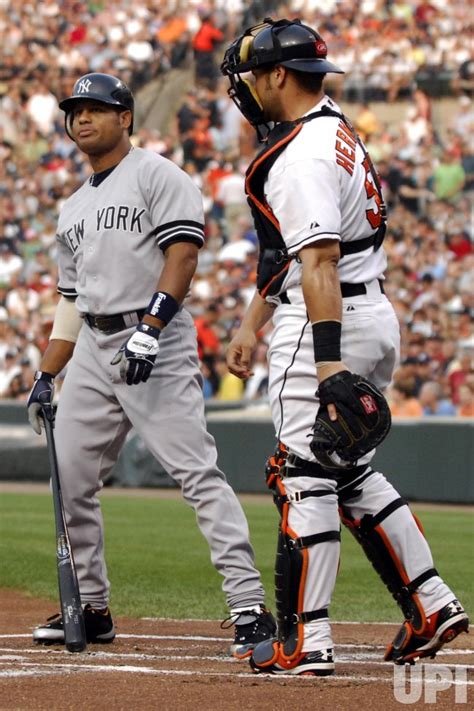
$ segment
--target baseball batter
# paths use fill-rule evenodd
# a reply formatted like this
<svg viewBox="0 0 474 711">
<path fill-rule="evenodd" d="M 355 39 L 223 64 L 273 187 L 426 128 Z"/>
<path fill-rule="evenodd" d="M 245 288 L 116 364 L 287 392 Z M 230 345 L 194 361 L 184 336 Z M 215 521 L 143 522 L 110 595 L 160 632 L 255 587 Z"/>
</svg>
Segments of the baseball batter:
<svg viewBox="0 0 474 711">
<path fill-rule="evenodd" d="M 103 528 L 98 491 L 116 461 L 127 434 L 133 426 L 152 453 L 181 488 L 185 500 L 194 508 L 199 528 L 209 543 L 212 563 L 224 577 L 223 586 L 236 632 L 231 651 L 236 657 L 248 656 L 255 643 L 275 633 L 274 617 L 264 608 L 264 594 L 253 556 L 246 519 L 237 498 L 216 464 L 215 442 L 206 429 L 194 325 L 191 316 L 182 305 L 196 267 L 198 250 L 203 245 L 203 212 L 201 196 L 186 174 L 170 161 L 150 151 L 132 147 L 129 137 L 133 124 L 133 96 L 124 83 L 112 76 L 94 73 L 79 78 L 70 97 L 61 102 L 69 135 L 89 158 L 94 173 L 64 204 L 58 221 L 59 301 L 50 341 L 28 402 L 30 422 L 38 434 L 41 430 L 41 405 L 52 400 L 54 377 L 69 363 L 56 416 L 57 454 L 68 527 L 74 553 L 89 642 L 111 642 L 115 635 L 109 604 L 109 583 L 104 557 Z M 61 616 L 34 630 L 34 641 L 41 643 L 64 642 Z"/>
<path fill-rule="evenodd" d="M 229 94 L 266 144 L 247 170 L 246 188 L 261 248 L 256 293 L 240 328 L 228 349 L 228 367 L 237 377 L 248 378 L 259 329 L 272 317 L 274 326 L 269 349 L 269 398 L 279 446 L 267 465 L 267 480 L 281 515 L 276 568 L 278 639 L 257 644 L 249 662 L 256 672 L 327 675 L 334 671 L 333 644 L 328 612 L 339 564 L 341 515 L 403 611 L 406 620 L 384 657 L 399 664 L 434 655 L 443 644 L 469 628 L 466 613 L 434 567 L 429 547 L 406 502 L 383 475 L 370 467 L 375 447 L 390 430 L 390 414 L 381 390 L 389 384 L 399 356 L 399 330 L 396 316 L 383 288 L 386 259 L 382 244 L 385 231 L 385 212 L 378 177 L 366 150 L 341 110 L 322 90 L 322 79 L 327 72 L 342 73 L 327 57 L 327 47 L 318 33 L 297 21 L 266 21 L 249 29 L 228 48 L 221 70 L 230 80 Z"/>
</svg>

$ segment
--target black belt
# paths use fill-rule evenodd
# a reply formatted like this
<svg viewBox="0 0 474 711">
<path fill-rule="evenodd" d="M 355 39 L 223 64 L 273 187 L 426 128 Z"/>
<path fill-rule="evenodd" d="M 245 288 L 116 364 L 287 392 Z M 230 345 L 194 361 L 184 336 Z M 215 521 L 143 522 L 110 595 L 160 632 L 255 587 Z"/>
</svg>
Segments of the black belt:
<svg viewBox="0 0 474 711">
<path fill-rule="evenodd" d="M 353 284 L 355 283 L 340 283 L 342 298 L 346 298 L 361 295 L 367 294 L 367 289 L 365 283 Z M 381 293 L 383 294 L 385 293 L 382 279 L 381 281 L 379 278 L 378 281 Z"/>
<path fill-rule="evenodd" d="M 356 296 L 367 294 L 367 288 L 365 283 L 347 283 L 341 282 L 340 286 L 342 298 L 346 298 Z M 278 295 L 277 295 L 280 300 L 281 304 L 289 304 L 291 303 L 289 299 L 287 291 L 285 291 Z M 382 279 L 377 279 L 379 284 L 381 293 L 383 294 L 385 293 Z"/>
<path fill-rule="evenodd" d="M 85 314 L 84 319 L 89 326 L 109 335 L 119 332 L 139 323 L 142 319 L 146 312 L 145 308 L 137 311 L 127 312 L 122 314 L 108 315 L 101 315 Z"/>
</svg>

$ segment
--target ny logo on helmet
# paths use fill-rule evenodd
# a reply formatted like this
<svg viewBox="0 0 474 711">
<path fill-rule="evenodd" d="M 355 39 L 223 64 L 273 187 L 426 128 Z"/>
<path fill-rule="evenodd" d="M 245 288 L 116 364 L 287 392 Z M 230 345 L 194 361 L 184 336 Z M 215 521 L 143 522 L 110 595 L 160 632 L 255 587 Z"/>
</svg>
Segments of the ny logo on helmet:
<svg viewBox="0 0 474 711">
<path fill-rule="evenodd" d="M 84 80 L 81 80 L 77 88 L 77 93 L 88 93 L 90 89 L 91 84 L 92 84 L 91 80 L 87 79 L 82 79 Z"/>
</svg>

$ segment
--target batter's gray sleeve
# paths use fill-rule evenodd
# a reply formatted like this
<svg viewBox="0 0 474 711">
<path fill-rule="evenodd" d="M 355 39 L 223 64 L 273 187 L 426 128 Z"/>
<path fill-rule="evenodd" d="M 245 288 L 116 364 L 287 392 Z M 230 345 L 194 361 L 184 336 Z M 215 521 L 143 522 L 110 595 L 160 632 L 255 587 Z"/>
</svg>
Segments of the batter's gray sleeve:
<svg viewBox="0 0 474 711">
<path fill-rule="evenodd" d="M 77 297 L 76 285 L 77 281 L 77 275 L 76 268 L 70 248 L 65 244 L 61 238 L 57 234 L 56 240 L 58 255 L 58 272 L 59 276 L 57 289 L 60 294 L 67 298 L 73 298 Z"/>
<path fill-rule="evenodd" d="M 154 226 L 152 234 L 156 236 L 157 245 L 164 251 L 174 242 L 192 242 L 201 247 L 204 243 L 204 217 L 201 193 L 186 173 L 169 160 L 161 158 L 161 160 L 148 160 L 144 162 L 144 169 L 139 175 L 139 181 L 142 194 L 145 195 L 151 221 Z"/>
</svg>

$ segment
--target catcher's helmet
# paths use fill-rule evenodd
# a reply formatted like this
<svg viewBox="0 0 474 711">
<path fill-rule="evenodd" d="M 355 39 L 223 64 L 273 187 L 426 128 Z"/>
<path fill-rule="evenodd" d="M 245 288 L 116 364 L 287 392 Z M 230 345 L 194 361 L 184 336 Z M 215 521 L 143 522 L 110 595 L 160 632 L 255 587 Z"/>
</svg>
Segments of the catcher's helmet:
<svg viewBox="0 0 474 711">
<path fill-rule="evenodd" d="M 330 73 L 345 73 L 340 68 L 327 60 L 327 47 L 322 37 L 313 28 L 302 24 L 300 20 L 290 20 L 284 19 L 276 21 L 266 17 L 264 22 L 249 28 L 229 46 L 225 53 L 224 59 L 221 65 L 221 72 L 228 77 L 231 85 L 228 93 L 248 121 L 256 127 L 265 124 L 261 104 L 258 97 L 250 84 L 239 76 L 242 73 L 279 64 L 298 72 L 325 74 Z"/>
<path fill-rule="evenodd" d="M 221 68 L 225 75 L 250 71 L 257 68 L 279 64 L 296 71 L 315 73 L 345 73 L 340 68 L 327 60 L 327 47 L 322 37 L 313 28 L 302 24 L 300 20 L 282 20 L 274 21 L 270 18 L 265 18 L 264 22 L 247 29 L 227 50 Z"/>
<path fill-rule="evenodd" d="M 68 117 L 76 102 L 80 100 L 88 99 L 97 101 L 126 110 L 130 110 L 132 114 L 132 121 L 128 131 L 130 135 L 133 131 L 134 101 L 133 94 L 126 84 L 119 79 L 111 75 L 102 73 L 90 73 L 81 77 L 75 82 L 71 96 L 63 100 L 59 104 L 59 108 L 65 112 L 65 118 L 66 130 L 69 135 Z"/>
</svg>

